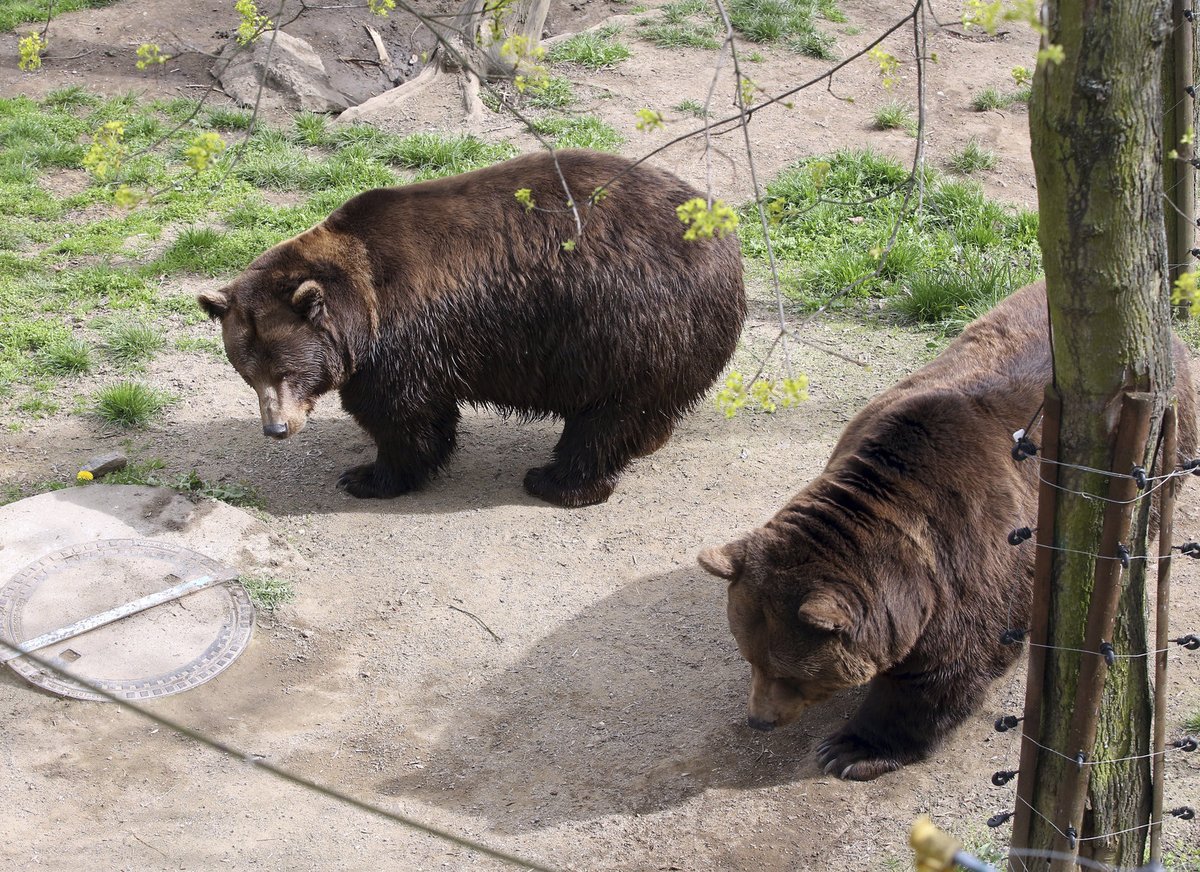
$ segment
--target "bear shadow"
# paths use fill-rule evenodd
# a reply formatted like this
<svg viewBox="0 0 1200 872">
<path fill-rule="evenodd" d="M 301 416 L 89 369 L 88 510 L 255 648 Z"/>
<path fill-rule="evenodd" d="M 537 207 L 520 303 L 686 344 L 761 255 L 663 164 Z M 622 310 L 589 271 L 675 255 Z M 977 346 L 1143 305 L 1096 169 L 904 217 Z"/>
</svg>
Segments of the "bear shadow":
<svg viewBox="0 0 1200 872">
<path fill-rule="evenodd" d="M 440 736 L 420 752 L 420 768 L 407 768 L 382 780 L 376 789 L 385 795 L 410 797 L 457 812 L 485 816 L 498 831 L 516 833 L 612 815 L 647 814 L 676 806 L 707 790 L 757 788 L 823 777 L 812 754 L 817 743 L 841 724 L 862 698 L 862 692 L 849 692 L 809 709 L 796 723 L 767 735 L 746 726 L 745 708 L 750 669 L 738 654 L 725 619 L 723 593 L 698 567 L 638 579 L 593 605 L 540 640 L 526 655 L 482 686 L 445 702 L 433 696 L 428 703 L 441 719 L 421 732 Z"/>
<path fill-rule="evenodd" d="M 262 496 L 270 513 L 285 516 L 352 512 L 368 514 L 404 515 L 446 514 L 504 506 L 540 507 L 548 511 L 588 512 L 590 508 L 566 510 L 528 495 L 521 484 L 527 469 L 548 463 L 563 426 L 558 419 L 523 420 L 484 410 L 465 408 L 458 432 L 458 447 L 447 463 L 423 489 L 386 500 L 357 499 L 335 487 L 344 470 L 375 460 L 375 446 L 367 434 L 351 419 L 330 407 L 313 417 L 300 435 L 278 442 L 264 438 L 257 418 L 232 418 L 182 422 L 163 434 L 165 451 L 180 465 L 193 467 L 204 480 L 246 483 Z M 838 431 L 845 418 L 845 399 L 812 397 L 795 413 L 803 415 L 802 428 L 789 416 L 740 416 L 730 421 L 716 415 L 693 414 L 681 421 L 669 443 L 651 456 L 635 459 L 617 484 L 617 497 L 641 487 L 670 495 L 663 477 L 676 473 L 655 474 L 654 467 L 676 467 L 694 477 L 708 476 L 711 459 L 700 449 L 718 442 L 746 448 L 753 456 L 776 451 L 778 439 L 815 438 Z"/>
</svg>

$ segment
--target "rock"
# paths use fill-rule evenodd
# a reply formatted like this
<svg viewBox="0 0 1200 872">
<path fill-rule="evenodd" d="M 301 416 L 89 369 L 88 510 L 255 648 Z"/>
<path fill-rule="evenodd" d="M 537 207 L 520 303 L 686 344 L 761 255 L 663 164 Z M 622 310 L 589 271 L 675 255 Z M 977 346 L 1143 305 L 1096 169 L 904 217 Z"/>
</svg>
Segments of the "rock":
<svg viewBox="0 0 1200 872">
<path fill-rule="evenodd" d="M 128 461 L 125 455 L 118 453 L 111 453 L 90 458 L 85 464 L 80 467 L 80 471 L 89 473 L 96 479 L 125 468 Z"/>
<path fill-rule="evenodd" d="M 226 44 L 211 71 L 226 93 L 244 106 L 254 106 L 269 49 L 270 61 L 262 97 L 263 104 L 272 108 L 318 112 L 342 112 L 351 102 L 331 84 L 321 58 L 307 41 L 280 31 L 263 33 L 251 46 L 242 46 L 232 39 Z M 273 34 L 275 45 L 271 48 Z"/>
</svg>

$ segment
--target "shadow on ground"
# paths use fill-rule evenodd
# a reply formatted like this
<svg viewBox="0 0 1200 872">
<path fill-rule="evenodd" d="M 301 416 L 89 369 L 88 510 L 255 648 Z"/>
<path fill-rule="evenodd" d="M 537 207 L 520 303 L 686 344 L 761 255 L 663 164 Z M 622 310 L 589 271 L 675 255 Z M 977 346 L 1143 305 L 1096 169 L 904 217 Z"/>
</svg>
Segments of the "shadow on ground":
<svg viewBox="0 0 1200 872">
<path fill-rule="evenodd" d="M 811 750 L 859 700 L 854 694 L 814 708 L 800 723 L 769 735 L 750 730 L 743 721 L 749 670 L 737 654 L 723 614 L 724 594 L 700 570 L 684 569 L 634 582 L 595 604 L 545 638 L 529 654 L 482 688 L 452 702 L 440 741 L 422 752 L 422 767 L 382 780 L 376 788 L 385 795 L 414 797 L 455 812 L 482 815 L 502 832 L 519 832 L 610 815 L 647 814 L 681 804 L 694 795 L 713 788 L 756 788 L 820 776 Z"/>
</svg>

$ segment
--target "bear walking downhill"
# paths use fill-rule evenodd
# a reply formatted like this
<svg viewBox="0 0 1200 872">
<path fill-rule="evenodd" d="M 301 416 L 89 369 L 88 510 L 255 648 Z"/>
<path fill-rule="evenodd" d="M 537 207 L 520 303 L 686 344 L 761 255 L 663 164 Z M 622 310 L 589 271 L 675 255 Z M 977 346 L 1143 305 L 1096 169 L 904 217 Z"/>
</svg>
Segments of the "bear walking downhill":
<svg viewBox="0 0 1200 872">
<path fill-rule="evenodd" d="M 845 428 L 824 471 L 762 527 L 731 543 L 701 552 L 702 567 L 728 581 L 728 620 L 741 652 L 751 665 L 749 725 L 765 731 L 794 721 L 805 707 L 848 687 L 869 684 L 866 699 L 850 721 L 817 748 L 817 759 L 826 772 L 849 780 L 868 780 L 924 757 L 978 706 L 991 682 L 1005 673 L 1020 653 L 1020 646 L 1002 644 L 1001 636 L 1009 627 L 1027 627 L 1035 548 L 1009 546 L 1006 535 L 1036 518 L 1038 462 L 1012 460 L 1010 434 L 1027 425 L 1039 409 L 1051 372 L 1044 283 L 1020 290 L 970 327 L 935 360 L 871 401 Z M 1184 345 L 1174 339 L 1180 462 L 1196 452 L 1196 401 Z"/>
<path fill-rule="evenodd" d="M 453 453 L 460 403 L 486 405 L 527 418 L 559 416 L 565 423 L 550 464 L 529 470 L 523 483 L 530 494 L 572 508 L 605 501 L 629 460 L 657 450 L 721 372 L 737 344 L 745 313 L 741 257 L 735 236 L 687 242 L 675 208 L 700 193 L 665 171 L 608 154 L 568 151 L 533 154 L 459 176 L 363 193 L 351 199 L 319 225 L 265 252 L 225 288 L 198 296 L 207 314 L 220 320 L 228 359 L 258 394 L 264 434 L 284 439 L 300 431 L 320 394 L 338 389 L 344 407 L 376 442 L 376 460 L 344 472 L 338 484 L 357 497 L 391 497 L 422 487 Z"/>
</svg>

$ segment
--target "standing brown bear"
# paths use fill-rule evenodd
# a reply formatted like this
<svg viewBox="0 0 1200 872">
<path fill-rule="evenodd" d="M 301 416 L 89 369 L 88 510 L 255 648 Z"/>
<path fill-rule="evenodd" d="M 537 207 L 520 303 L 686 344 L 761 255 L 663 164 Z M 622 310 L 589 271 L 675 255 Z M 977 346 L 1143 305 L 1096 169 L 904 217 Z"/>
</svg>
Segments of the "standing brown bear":
<svg viewBox="0 0 1200 872">
<path fill-rule="evenodd" d="M 869 780 L 924 757 L 978 706 L 988 686 L 1012 665 L 1021 647 L 1000 642 L 1005 629 L 1027 627 L 1035 548 L 1031 542 L 1014 548 L 1006 535 L 1036 518 L 1038 460 L 1013 461 L 1011 435 L 1035 417 L 1051 375 L 1045 290 L 1042 282 L 1022 289 L 972 325 L 934 361 L 873 400 L 848 424 L 823 472 L 762 527 L 729 544 L 704 550 L 698 559 L 706 570 L 728 581 L 728 617 L 740 651 L 752 666 L 748 724 L 763 731 L 794 721 L 805 707 L 847 687 L 870 684 L 866 698 L 850 722 L 818 746 L 817 757 L 825 772 L 853 780 Z M 1195 400 L 1185 347 L 1175 339 L 1180 461 L 1196 451 Z"/>
<path fill-rule="evenodd" d="M 300 431 L 318 396 L 338 389 L 344 407 L 377 443 L 377 460 L 345 471 L 338 484 L 356 497 L 391 497 L 422 487 L 453 452 L 460 404 L 486 405 L 527 418 L 558 416 L 566 422 L 549 464 L 529 470 L 523 483 L 530 494 L 566 507 L 606 501 L 630 459 L 651 453 L 667 442 L 676 423 L 715 380 L 736 347 L 745 313 L 741 258 L 736 236 L 688 242 L 675 208 L 700 194 L 668 172 L 608 154 L 568 151 L 532 154 L 460 176 L 361 193 L 318 225 L 264 253 L 228 286 L 199 296 L 199 304 L 221 324 L 228 359 L 258 394 L 264 434 L 282 440 Z"/>
</svg>

